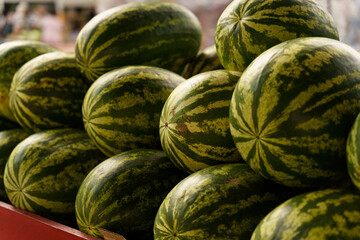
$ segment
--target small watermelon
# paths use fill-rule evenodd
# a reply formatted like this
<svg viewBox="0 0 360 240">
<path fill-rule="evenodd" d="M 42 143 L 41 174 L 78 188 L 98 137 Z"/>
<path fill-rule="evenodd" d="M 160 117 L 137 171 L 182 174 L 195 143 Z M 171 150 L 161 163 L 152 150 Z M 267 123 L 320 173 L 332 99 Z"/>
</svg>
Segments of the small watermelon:
<svg viewBox="0 0 360 240">
<path fill-rule="evenodd" d="M 195 75 L 175 88 L 166 101 L 162 110 L 159 127 L 160 129 L 160 139 L 162 147 L 172 162 L 178 167 L 186 172 L 191 173 L 209 166 L 229 162 L 242 162 L 241 157 L 235 145 L 230 132 L 229 121 L 229 110 L 231 98 L 235 87 L 241 75 L 240 72 L 224 70 L 214 70 Z"/>
<path fill-rule="evenodd" d="M 75 222 L 75 200 L 77 192 L 86 175 L 98 164 L 107 158 L 102 154 L 92 142 L 84 130 L 67 128 L 63 129 L 46 130 L 31 135 L 19 143 L 13 150 L 10 155 L 5 168 L 4 177 L 5 190 L 10 201 L 14 206 L 40 215 L 63 223 Z"/>
<path fill-rule="evenodd" d="M 339 189 L 325 189 L 301 194 L 290 199 L 280 205 L 271 211 L 258 225 L 252 235 L 251 240 L 300 240 L 319 239 L 328 240 L 332 239 L 347 240 L 355 240 L 360 239 L 360 204 L 359 206 L 360 197 L 359 193 L 347 190 Z"/>
<path fill-rule="evenodd" d="M 186 80 L 179 75 L 170 71 L 161 68 L 145 66 L 127 66 L 112 71 L 103 75 L 94 82 L 88 90 L 84 99 L 82 108 L 83 122 L 86 130 L 90 137 L 103 153 L 110 157 L 121 152 L 138 148 L 142 148 L 161 149 L 159 133 L 159 122 L 161 111 L 166 100 L 175 87 Z"/>
<path fill-rule="evenodd" d="M 338 30 L 332 17 L 328 11 L 322 7 L 314 0 L 233 0 L 224 11 L 218 20 L 215 37 L 215 43 L 220 61 L 225 68 L 231 70 L 242 71 L 260 54 L 269 48 L 287 40 L 302 37 L 325 37 L 339 40 Z"/>
<path fill-rule="evenodd" d="M 76 216 L 78 224 L 80 230 L 86 233 L 94 236 L 103 237 L 99 230 L 100 227 L 120 234 L 127 239 L 142 240 L 153 239 L 153 224 L 158 208 L 165 197 L 172 188 L 186 176 L 170 162 L 165 153 L 159 150 L 145 149 L 136 149 L 121 153 L 110 158 L 101 163 L 92 170 L 85 179 L 79 189 L 76 199 Z"/>
<path fill-rule="evenodd" d="M 128 65 L 142 65 L 153 66 L 167 69 L 180 74 L 183 70 L 188 61 L 195 57 L 200 48 L 202 35 L 201 26 L 197 18 L 190 10 L 183 6 L 172 2 L 155 2 L 150 1 L 141 3 L 138 2 L 125 4 L 109 9 L 97 15 L 86 24 L 79 33 L 76 40 L 76 58 L 83 74 L 89 79 L 93 81 L 105 73 L 120 67 Z"/>
<path fill-rule="evenodd" d="M 190 175 L 177 184 L 166 197 L 160 207 L 156 216 L 154 224 L 154 240 L 171 240 L 175 239 L 188 240 L 214 240 L 237 239 L 249 239 L 253 231 L 262 218 L 270 211 L 284 201 L 295 195 L 296 191 L 291 190 L 287 188 L 266 180 L 254 172 L 248 165 L 241 163 L 230 163 L 212 166 L 198 171 Z"/>
</svg>

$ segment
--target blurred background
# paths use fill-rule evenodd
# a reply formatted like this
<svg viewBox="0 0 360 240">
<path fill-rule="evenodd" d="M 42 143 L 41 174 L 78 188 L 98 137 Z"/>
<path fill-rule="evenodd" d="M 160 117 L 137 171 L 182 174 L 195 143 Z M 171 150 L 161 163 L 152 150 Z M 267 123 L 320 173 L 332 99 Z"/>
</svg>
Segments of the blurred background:
<svg viewBox="0 0 360 240">
<path fill-rule="evenodd" d="M 9 0 L 0 0 L 0 42 L 18 39 L 31 39 L 44 41 L 66 51 L 73 51 L 76 38 L 79 31 L 93 16 L 112 7 L 129 2 L 138 2 L 142 0 L 51 0 L 25 0 L 21 1 Z M 360 0 L 317 0 L 320 4 L 330 12 L 337 24 L 340 36 L 340 40 L 348 44 L 357 49 L 360 49 Z M 166 0 L 179 3 L 185 6 L 194 12 L 200 20 L 203 30 L 203 36 L 202 49 L 213 44 L 217 20 L 231 0 Z"/>
</svg>

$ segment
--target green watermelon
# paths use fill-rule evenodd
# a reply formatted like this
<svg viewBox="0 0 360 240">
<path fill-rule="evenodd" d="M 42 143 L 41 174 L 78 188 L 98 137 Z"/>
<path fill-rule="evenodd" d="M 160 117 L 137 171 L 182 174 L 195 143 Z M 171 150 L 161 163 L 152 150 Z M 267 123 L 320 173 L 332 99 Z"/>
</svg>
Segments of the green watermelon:
<svg viewBox="0 0 360 240">
<path fill-rule="evenodd" d="M 360 190 L 360 133 L 359 135 L 360 127 L 360 113 L 355 120 L 353 125 L 350 130 L 347 140 L 346 146 L 347 166 L 348 173 L 350 177 L 353 184 Z"/>
<path fill-rule="evenodd" d="M 19 143 L 13 150 L 10 155 L 5 168 L 4 177 L 5 190 L 10 201 L 14 206 L 40 215 L 57 221 L 67 223 L 70 218 L 75 222 L 75 200 L 77 192 L 86 175 L 98 164 L 107 158 L 102 154 L 92 142 L 84 130 L 67 128 L 67 129 L 46 130 L 31 135 Z"/>
<path fill-rule="evenodd" d="M 181 75 L 186 79 L 198 74 L 204 72 L 220 69 L 223 69 L 223 66 L 222 66 L 219 58 L 218 57 L 215 44 L 214 44 L 200 51 L 195 58 L 186 65 Z"/>
<path fill-rule="evenodd" d="M 359 193 L 346 190 L 334 189 L 327 189 L 302 194 L 294 197 L 281 204 L 269 213 L 258 225 L 252 235 L 251 240 L 289 240 L 302 240 L 319 239 L 328 240 L 332 239 L 345 240 L 356 240 L 360 239 L 360 204 L 359 206 L 360 197 Z"/>
<path fill-rule="evenodd" d="M 293 196 L 294 193 L 289 189 L 266 180 L 251 170 L 247 164 L 239 163 L 230 163 L 212 166 L 198 171 L 190 175 L 177 184 L 166 197 L 160 207 L 157 213 L 154 224 L 154 240 L 180 239 L 185 240 L 211 240 L 234 239 L 249 239 L 253 231 L 262 218 L 270 211 L 284 201 Z"/>
<path fill-rule="evenodd" d="M 43 54 L 29 61 L 21 67 L 15 75 L 9 92 L 10 98 L 10 107 L 18 123 L 25 129 L 30 132 L 36 132 L 49 129 L 70 127 L 75 128 L 83 128 L 81 108 L 85 94 L 92 82 L 83 77 L 76 63 L 74 53 L 56 52 Z"/>
<path fill-rule="evenodd" d="M 12 151 L 16 146 L 18 144 L 23 140 L 29 136 L 29 132 L 28 134 L 24 129 L 20 128 L 15 128 L 17 129 L 6 130 L 0 131 L 0 200 L 3 200 L 8 201 L 7 196 L 5 190 L 4 183 L 3 179 L 5 167 L 9 157 Z"/>
<path fill-rule="evenodd" d="M 250 165 L 253 170 L 266 178 L 288 186 L 297 187 L 318 187 L 330 184 L 336 184 L 341 180 L 348 179 L 346 168 L 346 141 L 351 127 L 360 110 L 360 54 L 351 47 L 339 41 L 327 38 L 315 37 L 309 37 L 290 40 L 277 45 L 266 51 L 254 60 L 243 73 L 234 91 L 230 106 L 230 129 L 235 143 L 243 159 Z"/>
<path fill-rule="evenodd" d="M 185 81 L 181 76 L 170 71 L 161 68 L 145 66 L 128 66 L 117 69 L 105 74 L 94 82 L 87 92 L 83 102 L 82 112 L 84 125 L 87 132 L 91 138 L 103 153 L 110 157 L 121 152 L 138 148 L 144 148 L 161 149 L 159 133 L 159 122 L 161 111 L 166 100 L 176 86 Z"/>
<path fill-rule="evenodd" d="M 220 61 L 225 68 L 231 70 L 243 71 L 258 55 L 267 49 L 284 41 L 300 37 L 325 37 L 339 40 L 338 30 L 331 15 L 314 0 L 234 0 L 229 4 L 220 17 L 217 23 L 215 38 L 215 43 Z"/>
<path fill-rule="evenodd" d="M 230 134 L 229 121 L 229 107 L 233 91 L 241 75 L 239 72 L 224 70 L 214 70 L 195 75 L 175 88 L 166 101 L 162 110 L 159 127 L 161 144 L 164 151 L 175 165 L 186 172 L 191 173 L 211 165 L 229 162 L 240 162 L 242 160 Z"/>
<path fill-rule="evenodd" d="M 172 188 L 186 176 L 173 165 L 167 157 L 165 153 L 159 150 L 145 149 L 136 149 L 121 153 L 110 158 L 101 163 L 92 170 L 87 176 L 80 187 L 76 199 L 76 216 L 78 224 L 80 230 L 86 233 L 94 236 L 103 237 L 98 229 L 103 228 L 121 234 L 127 239 L 144 239 L 148 240 L 153 238 L 153 224 L 158 208 L 165 197 Z"/>
<path fill-rule="evenodd" d="M 0 44 L 0 116 L 12 121 L 16 121 L 10 109 L 9 104 L 9 92 L 12 80 L 14 75 L 18 69 L 28 61 L 42 54 L 49 52 L 56 51 L 57 49 L 51 46 L 41 42 L 28 40 L 16 40 L 12 41 L 6 42 Z"/>
<path fill-rule="evenodd" d="M 178 4 L 170 2 L 150 2 L 138 3 L 125 4 L 112 8 L 99 14 L 89 21 L 82 29 L 78 35 L 76 41 L 76 58 L 83 74 L 89 79 L 94 81 L 100 76 L 107 72 L 126 65 L 144 65 L 160 67 L 180 74 L 183 70 L 187 62 L 191 60 L 198 53 L 201 44 L 202 32 L 201 26 L 195 15 L 188 9 Z"/>
</svg>

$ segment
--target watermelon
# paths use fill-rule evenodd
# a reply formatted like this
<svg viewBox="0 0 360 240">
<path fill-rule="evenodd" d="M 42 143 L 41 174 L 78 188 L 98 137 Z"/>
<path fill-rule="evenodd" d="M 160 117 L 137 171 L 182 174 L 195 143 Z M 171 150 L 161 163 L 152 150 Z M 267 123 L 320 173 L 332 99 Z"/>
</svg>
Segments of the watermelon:
<svg viewBox="0 0 360 240">
<path fill-rule="evenodd" d="M 198 74 L 204 72 L 220 69 L 223 69 L 223 66 L 222 66 L 219 58 L 218 57 L 215 44 L 214 44 L 200 51 L 195 58 L 188 63 L 185 67 L 184 70 L 181 75 L 186 79 Z"/>
<path fill-rule="evenodd" d="M 291 190 L 266 180 L 254 172 L 247 164 L 241 163 L 228 163 L 213 166 L 200 170 L 190 175 L 177 184 L 166 197 L 159 208 L 154 223 L 154 240 L 161 240 L 171 239 L 192 240 L 249 239 L 253 231 L 262 218 L 274 208 L 284 201 L 293 196 L 294 192 Z"/>
<path fill-rule="evenodd" d="M 224 70 L 214 70 L 195 75 L 175 88 L 166 101 L 162 110 L 159 127 L 161 144 L 164 151 L 175 165 L 186 172 L 191 173 L 212 165 L 229 162 L 240 162 L 242 160 L 230 133 L 229 122 L 229 107 L 233 91 L 241 75 L 240 72 Z"/>
<path fill-rule="evenodd" d="M 141 65 L 154 66 L 167 69 L 180 74 L 183 70 L 186 64 L 198 53 L 201 44 L 202 32 L 201 26 L 196 16 L 188 9 L 181 5 L 170 2 L 150 2 L 138 3 L 125 4 L 109 9 L 97 15 L 86 24 L 79 33 L 76 40 L 76 58 L 83 74 L 89 79 L 94 81 L 100 76 L 107 72 L 126 65 Z"/>
<path fill-rule="evenodd" d="M 342 239 L 353 240 L 360 239 L 360 204 L 359 206 L 360 197 L 359 193 L 347 190 L 339 189 L 325 189 L 301 194 L 292 198 L 281 204 L 270 212 L 258 225 L 252 235 L 251 240 L 271 240 L 275 239 L 280 240 L 290 239 L 294 240 L 317 239 Z"/>
<path fill-rule="evenodd" d="M 233 0 L 227 7 L 221 15 L 217 23 L 215 38 L 215 43 L 220 61 L 225 68 L 231 70 L 243 71 L 258 55 L 267 49 L 284 41 L 300 37 L 325 37 L 338 40 L 339 36 L 337 28 L 331 15 L 314 0 Z"/>
<path fill-rule="evenodd" d="M 4 170 L 8 159 L 12 151 L 16 146 L 18 144 L 23 140 L 29 136 L 29 132 L 28 134 L 24 129 L 20 128 L 15 128 L 17 129 L 13 129 L 0 131 L 0 200 L 8 201 L 7 196 L 5 190 L 4 183 L 3 178 L 4 180 Z"/>
<path fill-rule="evenodd" d="M 86 233 L 94 236 L 103 237 L 98 228 L 103 228 L 123 235 L 127 239 L 135 239 L 137 240 L 153 238 L 153 224 L 158 208 L 165 197 L 172 188 L 186 176 L 173 165 L 167 157 L 165 153 L 160 150 L 146 149 L 135 149 L 121 153 L 109 158 L 94 168 L 87 176 L 80 187 L 76 199 L 76 217 L 78 224 L 80 230 Z"/>
<path fill-rule="evenodd" d="M 21 67 L 15 75 L 9 92 L 10 98 L 10 107 L 17 121 L 23 128 L 32 133 L 50 129 L 71 127 L 74 128 L 83 128 L 81 108 L 84 97 L 86 92 L 92 83 L 83 77 L 76 63 L 74 53 L 56 52 L 43 54 L 29 61 Z"/>
<path fill-rule="evenodd" d="M 360 113 L 355 120 L 349 132 L 346 144 L 346 157 L 347 167 L 348 173 L 353 184 L 360 190 L 360 138 L 359 134 L 360 128 Z"/>
<path fill-rule="evenodd" d="M 127 66 L 112 71 L 103 75 L 94 82 L 88 90 L 84 99 L 82 109 L 84 126 L 90 137 L 100 149 L 109 157 L 128 150 L 139 148 L 161 149 L 159 133 L 159 122 L 161 111 L 166 100 L 175 87 L 186 80 L 179 75 L 163 68 L 144 66 Z"/>
<path fill-rule="evenodd" d="M 0 44 L 0 116 L 12 121 L 16 122 L 15 118 L 12 113 L 9 106 L 9 92 L 12 80 L 14 75 L 18 69 L 28 61 L 42 54 L 49 52 L 56 51 L 57 49 L 51 46 L 41 42 L 28 40 L 15 40 L 13 41 L 5 42 Z"/>
<path fill-rule="evenodd" d="M 253 170 L 266 178 L 288 186 L 297 187 L 322 187 L 328 184 L 335 184 L 348 178 L 346 167 L 346 142 L 348 134 L 360 110 L 360 54 L 351 47 L 339 41 L 327 38 L 314 37 L 292 39 L 269 49 L 255 59 L 243 73 L 234 91 L 230 106 L 230 130 L 236 145 L 243 159 L 250 165 Z"/>
<path fill-rule="evenodd" d="M 51 219 L 64 223 L 70 223 L 70 218 L 75 223 L 75 200 L 77 192 L 86 175 L 98 164 L 107 158 L 102 154 L 92 142 L 84 130 L 78 129 L 67 128 L 61 129 L 47 130 L 32 134 L 19 143 L 13 150 L 10 155 L 5 168 L 4 177 L 5 190 L 10 201 L 15 207 L 32 212 Z"/>
</svg>

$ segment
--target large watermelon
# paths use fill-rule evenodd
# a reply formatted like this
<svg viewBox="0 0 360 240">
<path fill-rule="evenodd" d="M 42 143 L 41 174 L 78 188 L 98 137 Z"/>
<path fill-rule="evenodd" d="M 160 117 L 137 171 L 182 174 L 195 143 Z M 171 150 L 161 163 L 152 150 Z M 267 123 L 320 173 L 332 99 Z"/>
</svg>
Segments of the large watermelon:
<svg viewBox="0 0 360 240">
<path fill-rule="evenodd" d="M 124 151 L 137 148 L 161 148 L 159 133 L 159 122 L 161 111 L 166 100 L 176 86 L 185 81 L 182 77 L 170 71 L 156 67 L 140 66 L 128 66 L 117 69 L 105 74 L 94 82 L 87 92 L 83 104 L 83 120 L 86 131 L 98 147 L 109 157 Z"/>
<path fill-rule="evenodd" d="M 83 73 L 89 80 L 94 80 L 103 74 L 109 71 L 125 65 L 144 65 L 155 66 L 168 69 L 180 74 L 188 61 L 194 57 L 198 53 L 201 43 L 202 32 L 200 23 L 194 14 L 186 8 L 178 4 L 170 2 L 145 2 L 143 3 L 130 3 L 121 5 L 108 10 L 101 13 L 96 16 L 83 27 L 76 40 L 76 58 Z"/>
<path fill-rule="evenodd" d="M 261 53 L 267 49 L 281 42 L 299 37 L 310 37 L 315 36 L 332 38 L 338 40 L 339 38 L 337 28 L 331 15 L 314 0 L 233 0 L 224 11 L 218 20 L 215 37 L 215 41 L 218 55 L 222 64 L 226 69 L 233 70 L 242 71 Z"/>
<path fill-rule="evenodd" d="M 244 160 L 250 164 L 251 168 L 266 178 L 288 186 L 301 187 L 315 187 L 327 184 L 337 184 L 340 179 L 348 178 L 346 168 L 346 140 L 351 127 L 360 110 L 360 54 L 349 46 L 334 39 L 315 37 L 291 39 L 273 47 L 262 54 L 253 61 L 243 73 L 234 91 L 230 107 L 230 130 L 237 147 Z"/>
<path fill-rule="evenodd" d="M 240 239 L 249 239 L 253 231 L 264 216 L 275 207 L 295 194 L 293 191 L 266 180 L 251 170 L 248 165 L 240 163 L 229 163 L 209 167 L 193 173 L 176 185 L 166 197 L 160 207 L 156 216 L 154 224 L 154 240 L 178 239 L 185 240 L 205 240 Z"/>
<path fill-rule="evenodd" d="M 347 140 L 346 148 L 347 164 L 348 173 L 354 185 L 360 190 L 360 114 L 359 114 L 354 122 L 353 126 L 350 130 Z"/>
<path fill-rule="evenodd" d="M 73 53 L 55 52 L 43 54 L 29 61 L 21 67 L 15 75 L 10 88 L 10 107 L 18 123 L 25 129 L 30 132 L 36 132 L 49 129 L 69 127 L 83 128 L 81 108 L 85 94 L 92 82 L 83 77 L 76 63 L 75 58 Z"/>
<path fill-rule="evenodd" d="M 220 69 L 224 69 L 218 57 L 216 48 L 215 44 L 201 50 L 194 59 L 193 59 L 185 66 L 184 70 L 181 75 L 186 79 L 198 74 L 204 72 Z"/>
<path fill-rule="evenodd" d="M 26 40 L 18 40 L 14 41 L 5 42 L 0 44 L 0 116 L 8 119 L 14 121 L 16 121 L 10 109 L 9 104 L 9 92 L 12 80 L 14 75 L 18 69 L 28 61 L 42 54 L 49 52 L 56 51 L 57 49 L 44 43 L 36 41 Z"/>
<path fill-rule="evenodd" d="M 121 234 L 127 239 L 141 240 L 142 239 L 148 240 L 153 238 L 153 224 L 158 208 L 165 197 L 172 188 L 186 176 L 170 162 L 165 153 L 159 150 L 143 149 L 137 149 L 124 152 L 108 159 L 101 163 L 92 170 L 82 183 L 76 198 L 76 216 L 78 224 L 80 230 L 91 235 L 103 237 L 97 228 L 103 228 Z"/>
<path fill-rule="evenodd" d="M 75 223 L 75 200 L 78 189 L 86 176 L 97 164 L 106 159 L 106 156 L 102 154 L 92 142 L 84 130 L 67 128 L 67 129 L 48 130 L 36 133 L 31 135 L 22 141 L 13 149 L 7 162 L 4 174 L 4 183 L 6 192 L 9 199 L 14 206 L 61 222 L 68 223 L 68 219 L 72 219 Z"/>
<path fill-rule="evenodd" d="M 20 128 L 15 129 L 0 131 L 0 200 L 8 200 L 7 197 L 5 190 L 4 185 L 3 177 L 6 164 L 10 155 L 12 151 L 16 146 L 18 144 L 27 137 L 29 136 L 29 132 L 28 134 L 24 129 Z"/>
<path fill-rule="evenodd" d="M 360 197 L 359 193 L 346 190 L 332 189 L 325 189 L 327 190 L 315 191 L 301 194 L 290 199 L 280 205 L 270 212 L 259 224 L 252 235 L 251 240 L 304 240 L 317 239 L 328 240 L 332 239 L 345 240 L 356 240 L 360 239 Z"/>
<path fill-rule="evenodd" d="M 229 107 L 233 91 L 241 75 L 239 72 L 224 70 L 215 70 L 198 74 L 192 77 L 177 87 L 169 96 L 162 110 L 159 127 L 160 129 L 160 140 L 163 149 L 174 164 L 181 169 L 189 173 L 193 172 L 212 165 L 229 162 L 240 162 L 241 158 L 230 133 L 229 122 Z"/>
</svg>

